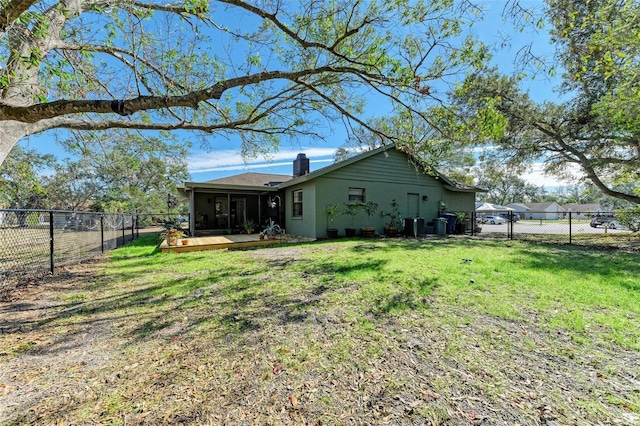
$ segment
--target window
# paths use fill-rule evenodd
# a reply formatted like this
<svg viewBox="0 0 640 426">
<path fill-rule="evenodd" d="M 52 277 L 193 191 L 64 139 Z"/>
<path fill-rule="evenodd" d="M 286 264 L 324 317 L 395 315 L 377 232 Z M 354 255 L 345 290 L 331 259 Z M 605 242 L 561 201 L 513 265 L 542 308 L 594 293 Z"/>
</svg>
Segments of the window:
<svg viewBox="0 0 640 426">
<path fill-rule="evenodd" d="M 303 191 L 301 190 L 294 190 L 293 193 L 293 217 L 301 217 L 303 213 Z"/>
<path fill-rule="evenodd" d="M 365 189 L 363 188 L 354 188 L 350 187 L 348 191 L 348 199 L 349 203 L 359 203 L 357 202 L 364 203 L 365 201 Z"/>
</svg>

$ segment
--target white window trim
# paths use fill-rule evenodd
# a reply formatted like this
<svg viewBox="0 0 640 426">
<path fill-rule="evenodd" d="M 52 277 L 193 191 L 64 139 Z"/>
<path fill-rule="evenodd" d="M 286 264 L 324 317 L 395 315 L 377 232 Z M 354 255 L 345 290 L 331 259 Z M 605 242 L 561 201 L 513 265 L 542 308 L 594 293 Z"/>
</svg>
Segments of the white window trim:
<svg viewBox="0 0 640 426">
<path fill-rule="evenodd" d="M 293 190 L 292 193 L 292 218 L 302 218 L 304 213 L 304 199 L 303 192 L 302 188 L 297 190 Z M 296 193 L 301 193 L 301 198 L 300 196 L 301 201 L 297 202 L 296 201 Z M 300 214 L 296 214 L 296 205 L 299 204 L 300 206 Z"/>
</svg>

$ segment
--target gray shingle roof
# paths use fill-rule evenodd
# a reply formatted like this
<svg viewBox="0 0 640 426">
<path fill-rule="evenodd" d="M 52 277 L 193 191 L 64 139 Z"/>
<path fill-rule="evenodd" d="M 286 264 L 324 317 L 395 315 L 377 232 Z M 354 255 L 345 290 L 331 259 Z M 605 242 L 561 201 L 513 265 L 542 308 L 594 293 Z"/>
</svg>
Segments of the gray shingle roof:
<svg viewBox="0 0 640 426">
<path fill-rule="evenodd" d="M 595 212 L 602 211 L 602 207 L 597 203 L 589 203 L 583 204 L 573 203 L 569 203 L 571 204 L 566 204 L 562 206 L 567 212 L 570 208 L 572 212 Z"/>
<path fill-rule="evenodd" d="M 261 173 L 248 172 L 242 174 L 225 177 L 208 181 L 206 183 L 229 185 L 252 186 L 270 186 L 291 180 L 293 176 L 284 175 Z"/>
</svg>

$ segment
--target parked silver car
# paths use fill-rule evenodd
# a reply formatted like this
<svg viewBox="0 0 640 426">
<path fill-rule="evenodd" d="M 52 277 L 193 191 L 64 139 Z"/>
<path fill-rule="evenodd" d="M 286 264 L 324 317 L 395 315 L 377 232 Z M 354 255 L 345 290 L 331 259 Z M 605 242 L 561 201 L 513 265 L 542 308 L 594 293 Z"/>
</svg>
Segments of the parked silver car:
<svg viewBox="0 0 640 426">
<path fill-rule="evenodd" d="M 483 223 L 496 224 L 504 224 L 506 221 L 506 219 L 500 216 L 485 216 L 483 219 Z"/>
</svg>

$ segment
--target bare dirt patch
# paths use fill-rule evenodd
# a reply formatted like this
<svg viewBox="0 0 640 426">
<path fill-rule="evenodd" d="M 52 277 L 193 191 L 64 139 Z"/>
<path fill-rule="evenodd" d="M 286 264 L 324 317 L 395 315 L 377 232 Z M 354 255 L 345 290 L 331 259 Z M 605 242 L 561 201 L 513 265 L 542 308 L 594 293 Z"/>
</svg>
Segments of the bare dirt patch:
<svg viewBox="0 0 640 426">
<path fill-rule="evenodd" d="M 5 420 L 7 414 L 16 411 L 21 407 L 37 407 L 52 399 L 66 399 L 75 393 L 82 392 L 87 375 L 107 362 L 112 351 L 107 341 L 110 327 L 109 323 L 96 317 L 84 324 L 65 324 L 64 318 L 72 314 L 83 302 L 75 298 L 80 291 L 98 280 L 97 275 L 98 260 L 58 270 L 58 275 L 21 282 L 19 287 L 11 293 L 10 301 L 0 302 L 0 348 L 0 363 L 2 367 L 0 375 L 0 393 L 3 404 L 0 404 L 0 420 Z"/>
<path fill-rule="evenodd" d="M 530 321 L 511 321 L 465 311 L 432 298 L 426 301 L 433 307 L 427 312 L 409 311 L 400 316 L 371 311 L 354 318 L 346 305 L 327 302 L 356 289 L 346 286 L 331 288 L 322 284 L 305 288 L 284 297 L 278 294 L 230 299 L 215 280 L 174 300 L 163 294 L 147 295 L 149 287 L 121 287 L 110 291 L 99 262 L 70 268 L 64 273 L 23 289 L 11 302 L 0 302 L 0 407 L 0 424 L 98 424 L 361 425 L 365 424 L 422 425 L 572 425 L 605 424 L 633 425 L 640 423 L 639 407 L 632 405 L 640 399 L 640 354 L 612 345 L 580 345 L 565 333 L 538 328 L 534 311 L 529 313 Z M 250 278 L 255 283 L 286 270 L 288 263 L 305 260 L 305 247 L 287 247 L 247 252 L 247 257 L 267 258 L 274 269 Z M 211 277 L 210 264 L 197 277 Z"/>
</svg>

